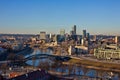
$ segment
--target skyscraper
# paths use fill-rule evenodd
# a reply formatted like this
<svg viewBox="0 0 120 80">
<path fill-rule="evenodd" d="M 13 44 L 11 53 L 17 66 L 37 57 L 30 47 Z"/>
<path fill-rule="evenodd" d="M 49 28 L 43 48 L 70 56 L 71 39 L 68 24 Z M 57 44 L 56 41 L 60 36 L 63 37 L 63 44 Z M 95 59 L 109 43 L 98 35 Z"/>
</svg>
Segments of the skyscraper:
<svg viewBox="0 0 120 80">
<path fill-rule="evenodd" d="M 97 36 L 95 34 L 93 37 L 94 42 L 95 41 L 97 40 Z"/>
<path fill-rule="evenodd" d="M 40 31 L 40 39 L 45 40 L 46 38 L 46 32 L 42 31 L 41 33 Z"/>
<path fill-rule="evenodd" d="M 87 34 L 86 38 L 87 36 L 88 46 L 90 43 L 90 34 L 88 32 Z"/>
<path fill-rule="evenodd" d="M 86 36 L 88 41 L 90 40 L 90 34 L 88 32 Z"/>
<path fill-rule="evenodd" d="M 86 30 L 83 30 L 83 39 L 86 38 Z"/>
<path fill-rule="evenodd" d="M 76 25 L 74 25 L 72 29 L 73 33 L 73 35 L 76 35 Z"/>
<path fill-rule="evenodd" d="M 115 38 L 115 42 L 116 44 L 120 44 L 120 36 L 116 36 Z"/>
<path fill-rule="evenodd" d="M 63 36 L 65 35 L 65 29 L 61 29 L 60 31 L 60 35 Z"/>
</svg>

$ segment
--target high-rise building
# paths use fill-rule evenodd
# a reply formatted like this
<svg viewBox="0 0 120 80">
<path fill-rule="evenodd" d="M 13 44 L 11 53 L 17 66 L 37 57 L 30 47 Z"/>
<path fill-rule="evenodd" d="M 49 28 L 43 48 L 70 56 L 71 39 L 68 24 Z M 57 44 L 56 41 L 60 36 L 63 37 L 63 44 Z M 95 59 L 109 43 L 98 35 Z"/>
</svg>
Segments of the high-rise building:
<svg viewBox="0 0 120 80">
<path fill-rule="evenodd" d="M 84 43 L 84 39 L 81 39 L 81 45 L 84 46 L 85 42 Z"/>
<path fill-rule="evenodd" d="M 116 36 L 115 38 L 115 42 L 116 44 L 120 44 L 120 36 Z"/>
<path fill-rule="evenodd" d="M 83 39 L 86 38 L 86 30 L 83 30 Z"/>
<path fill-rule="evenodd" d="M 76 35 L 76 25 L 74 25 L 72 29 L 73 33 L 73 35 Z"/>
<path fill-rule="evenodd" d="M 70 31 L 70 35 L 73 35 L 74 33 L 74 31 Z"/>
<path fill-rule="evenodd" d="M 87 42 L 88 50 L 88 54 L 90 51 L 90 34 L 88 32 L 86 38 L 87 36 Z"/>
<path fill-rule="evenodd" d="M 53 37 L 53 41 L 57 42 L 58 41 L 57 36 L 58 35 L 54 35 Z"/>
<path fill-rule="evenodd" d="M 45 40 L 46 40 L 46 32 L 42 31 L 41 33 L 40 31 L 40 39 Z"/>
<path fill-rule="evenodd" d="M 52 37 L 52 33 L 50 33 L 49 36 L 50 40 Z"/>
<path fill-rule="evenodd" d="M 86 37 L 89 42 L 90 39 L 90 35 L 91 34 L 87 33 Z"/>
<path fill-rule="evenodd" d="M 60 31 L 60 35 L 63 36 L 65 35 L 65 29 L 61 29 Z"/>
<path fill-rule="evenodd" d="M 95 41 L 97 40 L 97 36 L 95 34 L 93 37 L 94 42 Z"/>
</svg>

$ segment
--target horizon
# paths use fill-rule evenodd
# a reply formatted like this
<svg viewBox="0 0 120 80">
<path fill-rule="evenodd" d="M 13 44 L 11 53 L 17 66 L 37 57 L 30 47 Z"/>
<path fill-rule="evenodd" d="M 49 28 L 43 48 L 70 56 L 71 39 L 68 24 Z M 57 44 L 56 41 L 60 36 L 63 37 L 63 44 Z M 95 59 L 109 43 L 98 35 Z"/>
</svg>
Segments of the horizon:
<svg viewBox="0 0 120 80">
<path fill-rule="evenodd" d="M 40 33 L 35 34 L 23 33 L 0 33 L 0 35 L 39 35 Z M 96 35 L 97 36 L 120 36 L 120 35 L 116 35 L 112 34 L 114 35 L 104 34 L 89 34 L 92 36 Z M 46 31 L 46 35 L 51 35 L 49 34 L 56 35 L 60 35 L 60 33 L 57 34 L 53 33 L 47 33 Z M 82 36 L 84 34 L 80 33 L 82 34 L 75 34 L 78 35 Z M 64 33 L 67 34 L 68 34 L 68 33 Z M 71 34 L 69 34 L 69 35 L 70 35 Z"/>
<path fill-rule="evenodd" d="M 1 10 L 0 17 L 0 35 L 1 33 L 6 34 L 38 34 L 41 32 L 39 31 L 44 31 L 47 33 L 59 34 L 60 33 L 60 29 L 65 29 L 65 33 L 70 33 L 70 30 L 72 30 L 72 28 L 75 24 L 77 27 L 77 34 L 82 34 L 82 30 L 85 29 L 91 34 L 93 35 L 97 35 L 101 34 L 106 35 L 120 35 L 120 29 L 119 31 L 120 26 L 120 22 L 119 24 L 120 18 L 120 1 L 118 0 L 56 0 L 58 1 L 54 0 L 0 0 L 0 12 Z"/>
</svg>

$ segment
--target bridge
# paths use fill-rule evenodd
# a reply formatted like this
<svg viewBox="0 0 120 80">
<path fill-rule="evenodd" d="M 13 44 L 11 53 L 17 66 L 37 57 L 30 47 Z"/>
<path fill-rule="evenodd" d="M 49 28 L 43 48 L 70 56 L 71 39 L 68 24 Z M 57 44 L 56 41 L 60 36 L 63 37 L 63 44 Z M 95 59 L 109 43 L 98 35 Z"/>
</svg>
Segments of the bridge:
<svg viewBox="0 0 120 80">
<path fill-rule="evenodd" d="M 27 60 L 29 60 L 34 59 L 32 58 L 38 59 L 46 57 L 56 57 L 54 55 L 46 54 L 35 54 L 31 55 L 25 58 Z"/>
<path fill-rule="evenodd" d="M 69 56 L 61 56 L 53 54 L 35 54 L 25 57 L 26 60 L 38 59 L 47 58 L 52 58 L 58 60 L 65 61 L 71 59 Z"/>
</svg>

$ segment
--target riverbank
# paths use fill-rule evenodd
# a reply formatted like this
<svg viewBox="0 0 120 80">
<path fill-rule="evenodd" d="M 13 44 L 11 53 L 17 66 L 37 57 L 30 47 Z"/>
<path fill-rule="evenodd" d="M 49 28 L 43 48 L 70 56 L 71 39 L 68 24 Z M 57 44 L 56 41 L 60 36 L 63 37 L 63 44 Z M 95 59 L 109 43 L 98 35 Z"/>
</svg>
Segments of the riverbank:
<svg viewBox="0 0 120 80">
<path fill-rule="evenodd" d="M 80 66 L 82 65 L 84 67 L 98 70 L 102 70 L 105 71 L 103 70 L 108 71 L 119 72 L 120 74 L 120 64 L 109 63 L 99 62 L 90 60 L 80 59 L 76 59 L 72 58 L 72 59 L 66 62 L 63 62 L 63 64 L 73 65 L 77 64 L 75 65 Z"/>
<path fill-rule="evenodd" d="M 7 58 L 10 54 L 11 53 L 15 54 L 16 56 L 21 55 L 25 56 L 26 55 L 30 54 L 35 50 L 31 49 L 33 48 L 27 47 L 21 50 L 16 52 L 12 51 L 6 51 L 6 52 L 1 54 L 0 57 L 0 61 L 4 61 L 8 59 Z"/>
<path fill-rule="evenodd" d="M 24 56 L 30 54 L 35 50 L 29 47 L 26 47 L 25 49 L 16 53 L 18 55 L 23 55 Z"/>
</svg>

